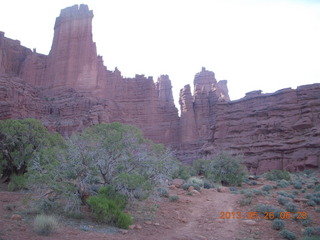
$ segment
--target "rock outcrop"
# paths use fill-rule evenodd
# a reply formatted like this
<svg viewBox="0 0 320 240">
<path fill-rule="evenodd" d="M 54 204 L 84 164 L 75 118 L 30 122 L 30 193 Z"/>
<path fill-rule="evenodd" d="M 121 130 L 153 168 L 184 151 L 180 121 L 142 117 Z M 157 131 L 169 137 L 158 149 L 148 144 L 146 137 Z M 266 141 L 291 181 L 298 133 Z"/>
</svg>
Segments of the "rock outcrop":
<svg viewBox="0 0 320 240">
<path fill-rule="evenodd" d="M 214 73 L 204 68 L 194 76 L 193 94 L 190 85 L 186 85 L 180 92 L 180 117 L 174 104 L 171 81 L 167 75 L 161 75 L 155 84 L 152 77 L 137 75 L 132 78 L 124 78 L 119 69 L 110 70 L 104 65 L 102 57 L 97 55 L 96 47 L 92 37 L 92 24 L 93 12 L 85 5 L 77 5 L 62 10 L 54 25 L 54 38 L 49 55 L 40 54 L 20 45 L 19 41 L 7 38 L 0 31 L 0 119 L 21 118 L 30 117 L 40 119 L 49 130 L 59 132 L 65 136 L 91 125 L 101 123 L 120 122 L 134 125 L 142 129 L 146 137 L 158 143 L 162 143 L 175 149 L 179 158 L 185 162 L 191 162 L 196 159 L 225 151 L 244 155 L 248 167 L 252 173 L 260 173 L 273 169 L 299 170 L 320 165 L 320 84 L 299 87 L 295 90 L 287 89 L 271 94 L 263 94 L 259 91 L 249 92 L 245 98 L 235 101 L 230 101 L 226 80 L 216 81 Z"/>
<path fill-rule="evenodd" d="M 226 103 L 217 103 L 215 109 L 215 115 L 216 121 L 211 127 L 211 135 L 208 141 L 202 149 L 203 153 L 210 155 L 223 151 L 228 151 L 234 154 L 242 154 L 249 169 L 253 173 L 260 174 L 272 169 L 286 169 L 291 171 L 302 170 L 306 168 L 315 168 L 320 167 L 320 84 L 313 84 L 299 87 L 295 90 L 291 89 L 283 89 L 271 94 L 261 94 L 261 91 L 257 91 L 247 94 L 245 98 L 239 100 Z"/>
</svg>

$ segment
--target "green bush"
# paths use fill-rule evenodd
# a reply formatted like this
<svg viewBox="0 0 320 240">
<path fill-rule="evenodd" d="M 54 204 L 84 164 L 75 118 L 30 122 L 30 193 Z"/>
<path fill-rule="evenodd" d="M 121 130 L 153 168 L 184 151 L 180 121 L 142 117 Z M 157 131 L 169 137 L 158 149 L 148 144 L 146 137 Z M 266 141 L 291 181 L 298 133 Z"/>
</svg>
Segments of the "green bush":
<svg viewBox="0 0 320 240">
<path fill-rule="evenodd" d="M 288 230 L 285 229 L 281 231 L 280 234 L 283 238 L 290 240 L 292 240 L 296 239 L 296 235 L 292 232 Z"/>
<path fill-rule="evenodd" d="M 273 186 L 269 185 L 264 185 L 266 186 L 263 186 L 262 190 L 268 192 L 272 189 L 273 189 Z"/>
<path fill-rule="evenodd" d="M 160 197 L 169 197 L 169 193 L 167 189 L 165 188 L 161 188 L 163 187 L 157 189 L 157 190 Z"/>
<path fill-rule="evenodd" d="M 179 196 L 175 195 L 171 195 L 169 198 L 170 203 L 171 202 L 175 202 L 179 200 Z"/>
<path fill-rule="evenodd" d="M 297 181 L 293 183 L 293 187 L 296 189 L 302 189 L 302 182 Z"/>
<path fill-rule="evenodd" d="M 196 184 L 186 183 L 185 183 L 180 187 L 184 190 L 187 191 L 191 185 L 192 186 L 193 186 L 195 190 L 199 191 L 200 190 L 200 186 Z"/>
<path fill-rule="evenodd" d="M 291 180 L 291 177 L 289 172 L 284 170 L 272 170 L 268 172 L 267 172 L 263 175 L 265 179 L 273 181 L 281 180 L 283 179 L 289 181 Z"/>
<path fill-rule="evenodd" d="M 240 199 L 240 205 L 243 206 L 250 205 L 252 203 L 253 197 L 251 196 L 246 196 L 246 195 Z"/>
<path fill-rule="evenodd" d="M 320 184 L 317 184 L 315 188 L 314 187 L 314 192 L 316 192 L 320 191 Z"/>
<path fill-rule="evenodd" d="M 315 201 L 311 200 L 308 200 L 306 204 L 309 206 L 316 206 L 317 205 Z"/>
<path fill-rule="evenodd" d="M 247 175 L 247 171 L 246 167 L 242 164 L 242 160 L 240 158 L 231 156 L 230 154 L 225 153 L 221 153 L 212 159 L 208 160 L 199 160 L 194 162 L 194 166 L 197 172 L 203 174 L 206 178 L 214 181 L 223 185 L 230 186 L 241 186 L 243 181 Z"/>
<path fill-rule="evenodd" d="M 173 180 L 174 178 L 178 178 L 181 179 L 186 180 L 192 176 L 192 175 L 196 175 L 194 168 L 192 166 L 181 164 L 183 163 L 179 163 L 177 169 L 173 172 L 172 176 Z"/>
<path fill-rule="evenodd" d="M 271 205 L 261 204 L 259 204 L 254 207 L 254 210 L 261 214 L 264 214 L 266 212 L 271 213 L 269 212 L 273 212 L 274 214 L 274 218 L 280 218 L 280 213 L 286 211 L 275 206 Z M 273 219 L 268 219 L 271 220 Z"/>
<path fill-rule="evenodd" d="M 292 194 L 287 192 L 281 191 L 282 192 L 277 192 L 277 194 L 285 197 L 292 198 L 293 199 L 297 197 Z"/>
<path fill-rule="evenodd" d="M 56 230 L 58 226 L 58 223 L 55 217 L 51 216 L 43 215 L 37 215 L 35 219 L 34 220 L 33 226 L 36 233 L 40 235 L 48 236 L 48 235 Z"/>
<path fill-rule="evenodd" d="M 283 179 L 282 179 L 278 182 L 277 186 L 284 188 L 289 186 L 290 184 L 287 180 Z"/>
<path fill-rule="evenodd" d="M 298 209 L 296 205 L 290 202 L 289 201 L 286 205 L 285 203 L 285 207 L 288 212 L 295 213 L 299 210 Z"/>
<path fill-rule="evenodd" d="M 114 189 L 114 187 L 110 186 L 105 186 L 100 188 L 99 191 L 99 195 L 103 196 L 116 202 L 118 206 L 122 209 L 124 209 L 126 206 L 128 202 L 128 200 L 127 196 L 121 194 Z"/>
<path fill-rule="evenodd" d="M 308 215 L 308 218 L 304 219 L 300 219 L 300 223 L 304 226 L 306 227 L 311 225 L 312 223 L 312 221 L 310 217 Z"/>
<path fill-rule="evenodd" d="M 311 236 L 316 234 L 316 232 L 315 228 L 311 227 L 309 227 L 305 228 L 305 230 L 303 231 L 303 235 L 306 236 Z"/>
<path fill-rule="evenodd" d="M 24 176 L 22 175 L 15 175 L 15 174 L 11 176 L 11 179 L 8 185 L 8 190 L 11 191 L 15 191 L 20 190 L 26 188 L 26 180 Z"/>
<path fill-rule="evenodd" d="M 99 221 L 115 225 L 120 228 L 122 228 L 126 229 L 132 224 L 132 220 L 130 216 L 122 212 L 120 208 L 116 203 L 114 200 L 107 199 L 106 197 L 99 195 L 97 196 L 90 196 L 87 200 L 87 201 L 90 206 L 93 213 L 97 219 Z"/>
<path fill-rule="evenodd" d="M 200 178 L 196 177 L 192 177 L 188 179 L 187 182 L 188 183 L 192 185 L 198 185 L 199 187 L 203 187 L 204 183 L 204 181 Z"/>
<path fill-rule="evenodd" d="M 214 186 L 211 182 L 206 179 L 204 179 L 203 182 L 203 188 L 208 189 L 214 188 Z"/>
<path fill-rule="evenodd" d="M 276 230 L 280 230 L 284 228 L 285 226 L 285 225 L 284 221 L 283 221 L 279 219 L 275 219 L 272 223 L 272 228 Z"/>
<path fill-rule="evenodd" d="M 283 205 L 287 204 L 290 200 L 289 198 L 282 196 L 278 196 L 278 198 L 277 199 L 280 204 Z"/>
</svg>

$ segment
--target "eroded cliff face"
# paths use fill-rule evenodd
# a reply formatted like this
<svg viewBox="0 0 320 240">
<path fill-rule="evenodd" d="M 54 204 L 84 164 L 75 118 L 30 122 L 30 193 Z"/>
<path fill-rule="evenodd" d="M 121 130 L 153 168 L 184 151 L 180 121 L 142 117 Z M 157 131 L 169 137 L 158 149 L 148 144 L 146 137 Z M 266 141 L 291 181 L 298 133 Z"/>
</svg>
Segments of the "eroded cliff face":
<svg viewBox="0 0 320 240">
<path fill-rule="evenodd" d="M 20 45 L 19 41 L 7 38 L 0 31 L 0 119 L 21 118 L 31 117 L 41 120 L 48 129 L 59 132 L 65 136 L 91 125 L 101 123 L 120 122 L 134 125 L 142 129 L 146 137 L 158 143 L 162 143 L 175 149 L 180 160 L 188 162 L 223 151 L 244 155 L 248 167 L 252 173 L 261 173 L 270 169 L 284 169 L 295 170 L 310 167 L 319 167 L 320 145 L 320 83 L 301 87 L 296 90 L 288 89 L 271 94 L 261 94 L 261 90 L 248 93 L 245 98 L 235 101 L 230 101 L 226 80 L 216 81 L 214 73 L 203 68 L 194 77 L 193 94 L 190 85 L 186 85 L 180 92 L 180 117 L 174 104 L 171 81 L 168 75 L 161 75 L 155 84 L 152 77 L 137 75 L 132 78 L 124 78 L 117 68 L 113 71 L 104 66 L 102 56 L 97 56 L 96 46 L 92 39 L 92 24 L 93 12 L 85 5 L 76 5 L 62 10 L 55 23 L 52 47 L 48 56 L 40 54 Z"/>
<path fill-rule="evenodd" d="M 41 120 L 49 129 L 58 131 L 64 135 L 70 135 L 73 131 L 77 131 L 93 124 L 116 121 L 137 126 L 142 129 L 147 137 L 159 143 L 166 143 L 173 146 L 179 141 L 179 119 L 178 112 L 173 102 L 171 82 L 168 76 L 161 76 L 155 84 L 151 76 L 137 75 L 133 78 L 124 78 L 119 70 L 110 71 L 104 66 L 102 56 L 97 56 L 96 46 L 92 38 L 92 24 L 93 12 L 85 5 L 77 5 L 62 10 L 56 20 L 54 28 L 54 36 L 51 50 L 48 56 L 42 55 L 21 46 L 20 42 L 5 38 L 4 33 L 0 33 L 0 62 L 1 84 L 3 91 L 1 96 L 2 112 L 1 119 L 14 118 L 34 117 Z M 14 94 L 20 94 L 20 90 L 14 88 L 18 83 L 23 85 L 25 97 L 17 99 Z M 25 105 L 38 107 L 25 109 Z M 15 93 L 8 95 L 8 91 Z M 30 99 L 29 95 L 35 96 Z"/>
<path fill-rule="evenodd" d="M 316 168 L 320 166 L 320 84 L 313 84 L 299 87 L 296 90 L 288 89 L 281 90 L 271 94 L 262 94 L 258 91 L 250 93 L 244 98 L 237 101 L 217 104 L 215 110 L 216 121 L 211 127 L 211 135 L 202 150 L 204 154 L 213 154 L 223 151 L 228 151 L 234 154 L 242 154 L 249 169 L 253 173 L 260 174 L 272 169 L 286 169 L 291 171 L 302 170 L 306 168 Z"/>
</svg>

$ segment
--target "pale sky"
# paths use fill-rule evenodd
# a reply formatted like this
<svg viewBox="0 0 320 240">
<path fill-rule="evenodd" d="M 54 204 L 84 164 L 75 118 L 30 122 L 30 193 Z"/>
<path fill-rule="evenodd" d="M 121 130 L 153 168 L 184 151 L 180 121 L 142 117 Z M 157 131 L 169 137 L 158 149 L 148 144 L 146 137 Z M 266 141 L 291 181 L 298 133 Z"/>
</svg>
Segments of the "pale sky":
<svg viewBox="0 0 320 240">
<path fill-rule="evenodd" d="M 93 40 L 97 43 L 97 53 L 103 56 L 104 62 L 109 70 L 119 69 L 124 77 L 132 77 L 136 74 L 143 74 L 153 77 L 155 82 L 160 74 L 168 74 L 172 82 L 175 101 L 177 103 L 180 89 L 187 84 L 193 84 L 194 75 L 204 67 L 215 72 L 217 80 L 228 80 L 229 93 L 232 100 L 240 99 L 248 91 L 261 90 L 266 93 L 285 88 L 320 82 L 320 0 L 131 0 L 56 0 L 52 1 L 36 0 L 1 0 L 0 5 L 0 31 L 4 31 L 6 37 L 20 40 L 21 44 L 31 49 L 36 48 L 39 53 L 48 54 L 51 47 L 55 19 L 63 8 L 82 3 L 87 4 L 94 13 L 93 24 Z"/>
</svg>

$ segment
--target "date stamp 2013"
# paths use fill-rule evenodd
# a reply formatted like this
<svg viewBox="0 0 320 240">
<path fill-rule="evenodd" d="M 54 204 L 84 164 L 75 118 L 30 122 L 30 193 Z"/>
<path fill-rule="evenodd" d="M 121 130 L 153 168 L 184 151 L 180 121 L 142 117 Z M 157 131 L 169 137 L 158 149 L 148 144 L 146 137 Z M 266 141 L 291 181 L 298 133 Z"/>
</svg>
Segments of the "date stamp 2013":
<svg viewBox="0 0 320 240">
<path fill-rule="evenodd" d="M 264 216 L 262 217 L 258 215 L 258 212 L 249 212 L 245 213 L 241 212 L 220 212 L 220 219 L 252 219 L 256 220 L 257 219 L 262 219 L 271 220 L 276 218 L 275 213 L 273 212 L 263 212 Z M 298 212 L 294 214 L 290 212 L 280 212 L 279 216 L 277 216 L 278 218 L 283 219 L 307 219 L 308 217 L 306 212 Z"/>
</svg>

